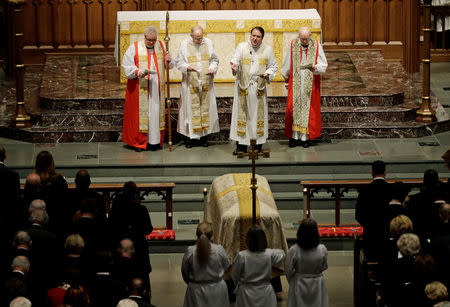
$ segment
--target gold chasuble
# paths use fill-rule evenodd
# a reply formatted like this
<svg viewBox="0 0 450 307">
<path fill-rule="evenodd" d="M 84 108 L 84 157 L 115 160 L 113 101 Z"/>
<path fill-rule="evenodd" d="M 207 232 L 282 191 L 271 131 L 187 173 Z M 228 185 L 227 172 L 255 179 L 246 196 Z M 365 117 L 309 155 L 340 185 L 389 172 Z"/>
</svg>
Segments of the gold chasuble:
<svg viewBox="0 0 450 307">
<path fill-rule="evenodd" d="M 233 263 L 235 257 L 239 251 L 247 249 L 246 242 L 246 236 L 248 229 L 252 224 L 252 192 L 250 188 L 251 173 L 241 173 L 239 174 L 228 174 L 215 178 L 208 194 L 207 204 L 205 206 L 204 220 L 213 225 L 213 242 L 220 244 L 224 247 L 230 262 Z M 266 233 L 268 244 L 268 248 L 276 248 L 281 249 L 287 252 L 287 244 L 280 216 L 268 183 L 265 177 L 256 175 L 258 186 L 256 193 L 256 212 L 257 222 Z"/>
<path fill-rule="evenodd" d="M 237 131 L 237 135 L 245 135 L 246 131 L 247 119 L 248 88 L 252 79 L 257 78 L 257 94 L 256 92 L 257 100 L 257 135 L 264 135 L 264 96 L 266 85 L 266 79 L 261 77 L 265 72 L 267 68 L 268 58 L 268 49 L 265 44 L 261 44 L 261 49 L 258 53 L 258 71 L 256 76 L 250 75 L 250 71 L 252 64 L 252 48 L 249 43 L 243 50 L 240 75 L 239 88 L 238 92 L 239 98 L 238 110 Z"/>
<path fill-rule="evenodd" d="M 313 66 L 316 62 L 316 53 L 318 53 L 318 42 L 311 39 L 306 52 L 306 60 L 302 59 L 302 48 L 300 40 L 297 38 L 292 43 L 292 52 L 291 59 L 301 59 L 298 61 L 292 61 L 292 94 L 293 112 L 292 131 L 294 131 L 305 134 L 309 134 L 308 124 L 309 124 L 310 109 L 313 85 L 313 80 L 314 74 L 308 68 Z M 302 70 L 304 71 L 302 81 Z M 302 89 L 302 82 L 303 80 L 303 92 Z"/>
<path fill-rule="evenodd" d="M 210 80 L 211 76 L 204 72 L 208 72 L 210 56 L 208 45 L 203 41 L 198 49 L 192 41 L 187 44 L 187 58 L 189 65 L 193 67 L 196 71 L 188 72 L 188 77 L 190 90 L 192 118 L 193 132 L 199 132 L 209 129 L 209 125 L 210 87 Z M 199 50 L 201 59 L 199 67 L 197 54 Z"/>
<path fill-rule="evenodd" d="M 139 67 L 139 70 L 151 70 L 151 58 L 152 56 L 158 78 L 160 107 L 160 130 L 165 130 L 165 67 L 164 65 L 165 51 L 161 41 L 158 41 L 154 46 L 153 54 L 151 56 L 143 40 L 138 42 L 136 52 L 138 60 L 137 66 Z M 149 77 L 153 74 L 149 74 L 144 78 L 139 78 L 139 133 L 148 133 L 149 105 L 148 97 L 149 97 L 150 82 Z"/>
</svg>

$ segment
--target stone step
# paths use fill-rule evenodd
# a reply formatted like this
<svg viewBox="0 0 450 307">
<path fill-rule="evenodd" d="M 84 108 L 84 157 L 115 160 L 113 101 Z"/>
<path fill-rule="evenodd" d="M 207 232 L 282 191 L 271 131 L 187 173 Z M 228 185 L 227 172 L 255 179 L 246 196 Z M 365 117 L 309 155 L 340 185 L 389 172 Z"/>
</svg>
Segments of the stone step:
<svg viewBox="0 0 450 307">
<path fill-rule="evenodd" d="M 54 111 L 43 111 L 40 118 L 35 124 L 36 126 L 51 127 L 57 127 L 72 126 L 77 127 L 98 126 L 102 126 L 106 127 L 111 126 L 121 126 L 123 119 L 123 110 L 104 110 L 94 109 L 92 110 L 80 110 Z"/>
<path fill-rule="evenodd" d="M 125 102 L 124 97 L 97 99 L 88 98 L 66 99 L 60 98 L 40 97 L 40 108 L 46 110 L 84 110 L 88 109 L 109 110 L 122 110 Z M 321 105 L 325 107 L 357 107 L 380 106 L 394 106 L 404 103 L 404 93 L 396 93 L 394 94 L 373 94 L 353 96 L 351 95 L 323 95 L 321 98 Z M 280 108 L 284 109 L 286 105 L 286 96 L 269 96 L 267 100 L 269 108 Z M 217 108 L 231 108 L 233 103 L 233 96 L 227 97 L 216 97 Z M 179 97 L 173 97 L 171 106 L 174 110 L 178 109 Z"/>
</svg>

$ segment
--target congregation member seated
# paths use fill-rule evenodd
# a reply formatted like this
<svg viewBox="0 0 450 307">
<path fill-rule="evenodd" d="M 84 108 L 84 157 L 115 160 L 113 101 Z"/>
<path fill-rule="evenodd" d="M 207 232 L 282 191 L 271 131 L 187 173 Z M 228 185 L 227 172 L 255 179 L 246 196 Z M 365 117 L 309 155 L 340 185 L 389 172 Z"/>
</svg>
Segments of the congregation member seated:
<svg viewBox="0 0 450 307">
<path fill-rule="evenodd" d="M 129 283 L 127 289 L 128 295 L 128 299 L 132 300 L 134 302 L 140 307 L 154 307 L 154 305 L 150 304 L 147 300 L 148 295 L 146 292 L 146 287 L 144 281 L 140 278 L 133 278 Z"/>
<path fill-rule="evenodd" d="M 382 285 L 385 303 L 389 306 L 423 306 L 423 289 L 419 289 L 416 283 L 415 270 L 415 259 L 420 251 L 420 240 L 417 235 L 410 233 L 402 234 L 397 241 L 398 255 L 392 265 L 387 272 L 387 275 Z"/>
<path fill-rule="evenodd" d="M 24 256 L 17 256 L 12 260 L 11 264 L 10 271 L 4 284 L 0 288 L 1 297 L 0 306 L 9 306 L 10 302 L 16 297 L 21 296 L 31 298 L 31 290 L 29 278 L 28 274 L 30 269 L 30 261 Z"/>
<path fill-rule="evenodd" d="M 41 182 L 41 195 L 47 206 L 46 210 L 50 218 L 50 223 L 48 226 L 50 230 L 57 231 L 65 229 L 63 209 L 65 204 L 67 204 L 67 199 L 68 185 L 64 177 L 60 174 L 56 172 L 53 156 L 47 151 L 41 151 L 36 158 L 34 172 L 35 174 L 39 175 Z"/>
<path fill-rule="evenodd" d="M 386 166 L 383 161 L 377 160 L 372 163 L 372 170 L 371 174 L 373 179 L 371 183 L 361 188 L 359 192 L 356 204 L 355 218 L 364 229 L 363 236 L 363 248 L 365 256 L 369 261 L 378 261 L 381 253 L 385 235 L 384 223 L 379 221 L 384 221 L 385 215 L 389 201 L 391 200 L 389 185 L 385 180 L 386 172 Z"/>
<path fill-rule="evenodd" d="M 232 270 L 232 277 L 233 281 L 236 286 L 236 307 L 253 306 L 253 307 L 266 306 L 276 306 L 277 302 L 275 293 L 270 281 L 272 277 L 272 267 L 276 266 L 282 263 L 285 255 L 284 251 L 279 249 L 268 249 L 267 239 L 264 231 L 259 225 L 253 225 L 248 230 L 246 238 L 246 242 L 248 249 L 239 252 L 234 260 Z"/>
<path fill-rule="evenodd" d="M 14 235 L 13 244 L 11 255 L 10 259 L 12 259 L 17 256 L 23 256 L 27 257 L 31 262 L 32 258 L 32 254 L 31 252 L 32 246 L 32 241 L 30 236 L 27 231 L 20 230 Z"/>
<path fill-rule="evenodd" d="M 46 229 L 49 219 L 49 217 L 46 210 L 33 210 L 29 218 L 31 226 L 26 230 L 30 236 L 32 241 L 32 256 L 33 263 L 31 276 L 33 297 L 32 298 L 33 305 L 38 306 L 42 306 L 45 301 L 47 290 L 53 286 L 56 281 L 56 274 L 60 261 L 62 255 L 62 251 L 59 247 L 56 235 Z"/>
<path fill-rule="evenodd" d="M 140 268 L 146 285 L 147 293 L 151 294 L 149 273 L 151 273 L 151 267 L 146 236 L 152 232 L 153 228 L 147 208 L 141 204 L 140 193 L 135 182 L 129 181 L 124 184 L 123 191 L 117 195 L 113 202 L 109 218 L 111 225 L 114 247 L 124 238 L 128 238 L 133 241 L 135 249 L 135 258 Z"/>
<path fill-rule="evenodd" d="M 447 301 L 448 297 L 448 292 L 447 287 L 443 284 L 437 281 L 435 281 L 426 285 L 425 289 L 425 293 L 428 300 L 427 305 L 430 306 L 442 306 L 439 303 Z"/>
<path fill-rule="evenodd" d="M 317 223 L 310 218 L 302 220 L 297 232 L 297 242 L 289 250 L 286 259 L 286 277 L 289 283 L 289 290 L 287 306 L 290 307 L 298 306 L 313 307 L 325 307 L 329 306 L 329 299 L 325 279 L 321 273 L 328 268 L 327 259 L 327 249 L 320 241 Z"/>
<path fill-rule="evenodd" d="M 117 249 L 117 253 L 113 263 L 113 269 L 112 273 L 114 277 L 122 283 L 125 287 L 129 284 L 132 279 L 136 277 L 140 277 L 145 280 L 145 272 L 143 273 L 141 268 L 135 257 L 135 249 L 133 241 L 129 238 L 125 238 L 120 241 Z"/>
<path fill-rule="evenodd" d="M 79 284 L 83 282 L 83 273 L 86 273 L 87 266 L 86 262 L 90 260 L 85 256 L 83 255 L 84 247 L 85 246 L 84 239 L 78 234 L 72 234 L 67 237 L 64 246 L 64 255 L 62 269 L 59 273 L 59 277 L 64 281 L 70 284 Z"/>
<path fill-rule="evenodd" d="M 60 306 L 71 306 L 84 307 L 88 307 L 92 306 L 91 303 L 90 296 L 89 298 L 88 292 L 83 286 L 79 285 L 74 285 L 69 288 L 66 292 L 63 301 L 63 305 Z"/>
<path fill-rule="evenodd" d="M 223 278 L 224 273 L 230 266 L 225 250 L 221 245 L 217 245 L 211 242 L 213 232 L 211 224 L 203 222 L 198 225 L 196 232 L 197 241 L 195 245 L 189 246 L 183 257 L 181 268 L 182 276 L 187 286 L 183 307 L 210 306 L 229 306 L 229 300 L 227 286 Z"/>
</svg>

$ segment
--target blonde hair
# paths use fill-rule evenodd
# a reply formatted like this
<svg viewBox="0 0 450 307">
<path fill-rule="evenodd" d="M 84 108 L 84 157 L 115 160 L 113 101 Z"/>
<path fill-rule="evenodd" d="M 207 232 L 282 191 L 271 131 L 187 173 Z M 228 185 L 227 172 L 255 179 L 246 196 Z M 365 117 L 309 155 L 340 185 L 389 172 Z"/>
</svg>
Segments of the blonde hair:
<svg viewBox="0 0 450 307">
<path fill-rule="evenodd" d="M 448 298 L 448 292 L 446 286 L 440 282 L 436 281 L 435 281 L 426 285 L 424 290 L 427 297 L 429 299 L 433 301 L 439 300 L 443 300 Z"/>
<path fill-rule="evenodd" d="M 405 233 L 411 233 L 413 230 L 413 225 L 411 219 L 405 215 L 399 215 L 395 217 L 390 221 L 389 229 L 391 236 L 395 237 L 399 237 L 401 235 Z"/>
<path fill-rule="evenodd" d="M 64 247 L 67 253 L 72 254 L 81 255 L 85 245 L 84 239 L 78 234 L 72 234 L 67 237 L 67 238 L 65 242 Z"/>
<path fill-rule="evenodd" d="M 405 233 L 407 234 L 402 234 L 399 238 L 397 242 L 397 247 L 401 254 L 405 256 L 416 256 L 420 251 L 420 241 L 418 236 L 414 234 L 410 233 Z"/>
<path fill-rule="evenodd" d="M 212 226 L 210 223 L 203 222 L 198 225 L 196 232 L 197 240 L 197 242 L 198 260 L 201 265 L 205 265 L 208 261 L 210 256 L 211 247 L 211 243 L 210 241 L 213 233 Z"/>
</svg>

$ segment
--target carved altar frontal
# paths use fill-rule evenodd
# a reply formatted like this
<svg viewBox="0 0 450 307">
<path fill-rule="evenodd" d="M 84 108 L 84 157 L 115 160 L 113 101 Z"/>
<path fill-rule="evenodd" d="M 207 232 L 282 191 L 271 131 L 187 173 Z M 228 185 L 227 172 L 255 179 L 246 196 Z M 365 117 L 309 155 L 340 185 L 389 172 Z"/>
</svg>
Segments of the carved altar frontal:
<svg viewBox="0 0 450 307">
<path fill-rule="evenodd" d="M 204 30 L 204 36 L 212 40 L 220 62 L 218 71 L 215 78 L 215 82 L 234 82 L 229 63 L 236 46 L 249 38 L 249 31 L 256 26 L 261 26 L 265 31 L 264 43 L 272 47 L 280 69 L 284 55 L 289 46 L 290 41 L 296 37 L 300 27 L 305 26 L 311 28 L 313 38 L 321 41 L 321 19 L 316 9 L 305 9 L 303 10 L 257 10 L 251 11 L 247 10 L 199 11 L 169 11 L 170 19 L 169 23 L 170 51 L 173 56 L 177 55 L 180 42 L 190 34 L 191 26 L 200 25 Z M 163 40 L 166 30 L 166 11 L 122 11 L 117 13 L 115 55 L 117 63 L 120 64 L 124 54 L 129 45 L 138 40 L 143 39 L 143 34 L 147 26 L 155 26 L 159 32 L 159 39 Z M 171 82 L 181 82 L 181 73 L 174 68 L 171 72 Z M 273 81 L 283 81 L 279 70 Z M 121 83 L 125 83 L 126 79 L 121 69 Z"/>
</svg>

